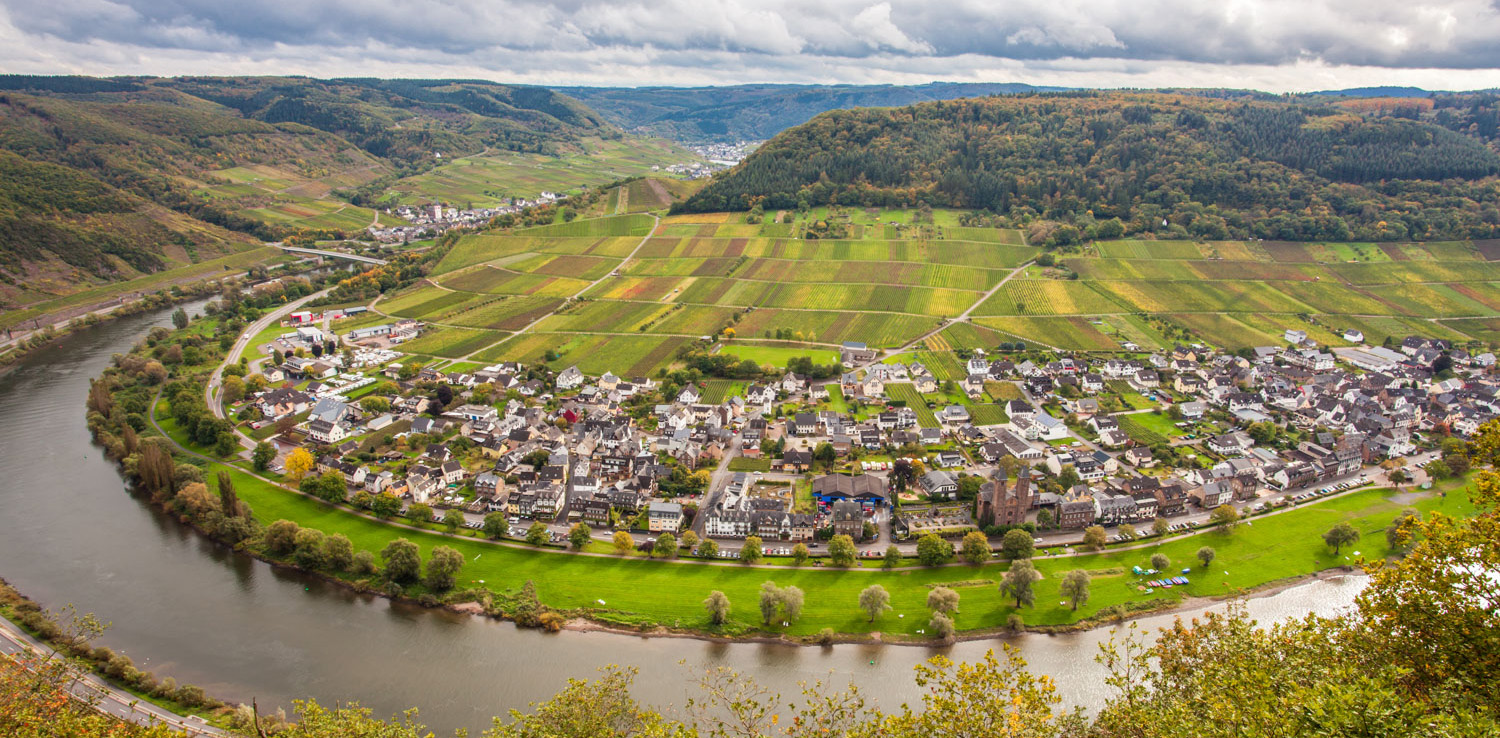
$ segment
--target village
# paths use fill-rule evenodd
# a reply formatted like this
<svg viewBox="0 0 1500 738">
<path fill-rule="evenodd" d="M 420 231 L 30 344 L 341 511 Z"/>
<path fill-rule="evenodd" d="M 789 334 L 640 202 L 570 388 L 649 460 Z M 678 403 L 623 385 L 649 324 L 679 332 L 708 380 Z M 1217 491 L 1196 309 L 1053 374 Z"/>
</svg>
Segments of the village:
<svg viewBox="0 0 1500 738">
<path fill-rule="evenodd" d="M 497 537 L 535 539 L 540 523 L 549 542 L 560 542 L 578 522 L 603 541 L 623 530 L 648 551 L 663 534 L 688 543 L 688 554 L 733 559 L 751 535 L 765 544 L 765 555 L 788 555 L 801 542 L 815 559 L 834 535 L 849 535 L 863 557 L 878 557 L 891 545 L 911 554 L 926 535 L 952 541 L 978 530 L 994 542 L 1010 530 L 1025 529 L 1038 547 L 1075 547 L 1101 527 L 1111 542 L 1220 524 L 1369 484 L 1417 484 L 1466 471 L 1442 453 L 1443 438 L 1467 436 L 1500 412 L 1500 380 L 1488 374 L 1494 355 L 1472 356 L 1444 341 L 1410 337 L 1391 347 L 1367 346 L 1324 352 L 1289 330 L 1285 345 L 1226 355 L 1195 344 L 1160 353 L 1107 356 L 969 353 L 962 382 L 941 382 L 920 362 L 847 343 L 841 353 L 843 372 L 821 382 L 790 371 L 735 385 L 720 398 L 705 399 L 716 381 L 680 371 L 653 377 L 586 376 L 574 366 L 555 373 L 540 365 L 501 363 L 466 372 L 423 367 L 398 350 L 424 328 L 410 319 L 333 334 L 328 327 L 342 312 L 291 314 L 285 334 L 259 348 L 257 391 L 228 409 L 246 434 L 275 448 L 271 471 L 287 472 L 323 497 L 387 515 L 419 515 L 430 521 L 456 510 L 464 525 Z M 1012 398 L 983 408 L 945 400 L 956 395 Z M 910 388 L 928 407 L 914 408 Z"/>
</svg>

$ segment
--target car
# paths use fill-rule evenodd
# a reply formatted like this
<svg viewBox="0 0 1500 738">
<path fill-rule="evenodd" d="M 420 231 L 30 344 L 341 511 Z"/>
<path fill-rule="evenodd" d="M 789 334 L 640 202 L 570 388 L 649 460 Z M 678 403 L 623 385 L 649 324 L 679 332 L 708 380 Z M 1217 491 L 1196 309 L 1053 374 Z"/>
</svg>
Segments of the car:
<svg viewBox="0 0 1500 738">
<path fill-rule="evenodd" d="M 1044 541 L 1042 538 L 1038 537 L 1033 539 L 1033 543 L 1038 545 L 1043 543 Z"/>
</svg>

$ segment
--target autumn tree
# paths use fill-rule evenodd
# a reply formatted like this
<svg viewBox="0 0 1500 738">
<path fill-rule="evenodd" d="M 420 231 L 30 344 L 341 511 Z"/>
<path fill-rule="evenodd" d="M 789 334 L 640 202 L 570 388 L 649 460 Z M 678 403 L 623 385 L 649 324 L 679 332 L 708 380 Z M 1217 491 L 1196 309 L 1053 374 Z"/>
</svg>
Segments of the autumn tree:
<svg viewBox="0 0 1500 738">
<path fill-rule="evenodd" d="M 965 561 L 971 564 L 978 565 L 987 562 L 991 556 L 991 551 L 987 537 L 981 531 L 971 531 L 963 537 L 960 548 L 960 557 Z"/>
<path fill-rule="evenodd" d="M 1098 551 L 1103 549 L 1107 542 L 1107 534 L 1105 530 L 1102 526 L 1095 525 L 1085 529 L 1083 537 L 1083 546 L 1088 549 L 1094 551 Z"/>
<path fill-rule="evenodd" d="M 854 565 L 857 555 L 857 550 L 851 536 L 840 534 L 832 537 L 829 542 L 829 558 L 832 565 L 838 567 L 849 567 Z"/>
<path fill-rule="evenodd" d="M 300 482 L 304 476 L 316 466 L 316 462 L 312 455 L 307 449 L 298 447 L 289 454 L 285 463 L 286 474 L 294 482 Z"/>
<path fill-rule="evenodd" d="M 944 586 L 935 586 L 928 593 L 926 604 L 929 609 L 939 613 L 952 613 L 958 610 L 960 595 L 954 590 Z"/>
</svg>

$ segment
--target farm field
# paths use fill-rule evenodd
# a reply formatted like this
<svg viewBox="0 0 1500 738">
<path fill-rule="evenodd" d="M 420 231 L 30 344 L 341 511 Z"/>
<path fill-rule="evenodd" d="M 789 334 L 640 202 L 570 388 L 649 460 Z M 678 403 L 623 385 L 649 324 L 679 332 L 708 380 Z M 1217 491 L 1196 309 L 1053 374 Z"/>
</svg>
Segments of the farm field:
<svg viewBox="0 0 1500 738">
<path fill-rule="evenodd" d="M 652 167 L 700 161 L 698 156 L 668 141 L 641 137 L 627 137 L 617 140 L 586 140 L 581 145 L 582 150 L 555 156 L 497 151 L 455 159 L 426 173 L 402 180 L 386 192 L 388 200 L 409 204 L 422 204 L 437 201 L 455 205 L 496 206 L 512 198 L 535 198 L 545 191 L 565 194 L 627 178 L 653 174 Z"/>
<path fill-rule="evenodd" d="M 401 350 L 406 353 L 431 355 L 447 358 L 460 358 L 501 340 L 507 335 L 503 332 L 449 327 L 443 327 L 425 331 L 419 337 L 401 344 Z"/>
<path fill-rule="evenodd" d="M 1360 328 L 1372 342 L 1417 333 L 1468 341 L 1465 324 L 1487 337 L 1495 334 L 1479 319 L 1500 318 L 1500 264 L 1483 261 L 1473 244 L 1308 244 L 1123 240 L 1091 244 L 1058 257 L 1061 269 L 1034 266 L 985 297 L 1013 268 L 1042 253 L 1000 229 L 963 229 L 952 212 L 934 213 L 934 223 L 918 224 L 910 211 L 842 208 L 766 214 L 764 223 L 748 223 L 745 212 L 667 216 L 658 223 L 629 205 L 646 185 L 635 182 L 610 195 L 617 216 L 590 218 L 514 231 L 467 234 L 441 259 L 429 284 L 391 295 L 376 306 L 381 313 L 424 320 L 440 328 L 511 332 L 538 321 L 535 332 L 482 347 L 483 357 L 539 359 L 551 349 L 601 367 L 609 355 L 624 363 L 615 373 L 671 365 L 676 345 L 733 328 L 738 342 L 731 351 L 767 351 L 765 363 L 783 365 L 786 359 L 851 341 L 888 351 L 925 338 L 900 358 L 922 360 L 940 380 L 964 378 L 954 352 L 1018 341 L 1072 351 L 1118 351 L 1126 342 L 1153 351 L 1189 339 L 1231 349 L 1280 344 L 1283 331 L 1298 328 L 1322 345 L 1342 346 L 1341 329 Z M 801 238 L 812 222 L 831 217 L 844 220 L 837 239 Z M 469 342 L 453 337 L 427 350 L 448 357 Z M 973 308 L 968 320 L 943 324 Z"/>
<path fill-rule="evenodd" d="M 1087 318 L 1077 317 L 983 317 L 974 319 L 977 324 L 1032 342 L 1068 350 L 1095 351 L 1106 351 L 1119 350 L 1119 343 L 1103 332 Z"/>
<path fill-rule="evenodd" d="M 585 374 L 600 375 L 609 371 L 626 378 L 650 375 L 671 362 L 678 347 L 689 340 L 681 337 L 624 336 L 575 333 L 546 333 L 534 331 L 511 338 L 476 355 L 482 361 L 519 361 L 527 363 L 542 361 L 555 370 L 576 364 Z M 544 361 L 548 350 L 558 355 L 554 361 Z"/>
<path fill-rule="evenodd" d="M 941 426 L 933 410 L 927 407 L 927 400 L 915 390 L 914 385 L 907 383 L 893 383 L 885 386 L 886 395 L 891 400 L 911 408 L 916 412 L 920 426 L 926 428 L 936 428 Z"/>
</svg>

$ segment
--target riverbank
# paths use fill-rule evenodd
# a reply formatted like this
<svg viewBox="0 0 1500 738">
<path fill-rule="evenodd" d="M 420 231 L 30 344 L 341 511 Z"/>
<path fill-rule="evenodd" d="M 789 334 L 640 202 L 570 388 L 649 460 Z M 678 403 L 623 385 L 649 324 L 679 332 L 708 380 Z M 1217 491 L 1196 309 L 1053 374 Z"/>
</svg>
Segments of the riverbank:
<svg viewBox="0 0 1500 738">
<path fill-rule="evenodd" d="M 99 712 L 142 725 L 163 724 L 188 731 L 190 735 L 223 735 L 224 731 L 206 721 L 224 707 L 223 703 L 205 695 L 202 689 L 192 685 L 179 685 L 172 679 L 160 680 L 150 672 L 138 669 L 129 657 L 106 648 L 90 646 L 90 642 L 104 630 L 93 631 L 87 616 L 75 623 L 59 622 L 58 615 L 66 617 L 69 613 L 50 613 L 0 578 L 0 655 L 16 657 L 28 649 L 43 656 L 56 655 L 72 659 L 77 669 L 87 666 L 91 671 L 80 676 L 71 692 L 78 699 L 89 704 Z"/>
</svg>

